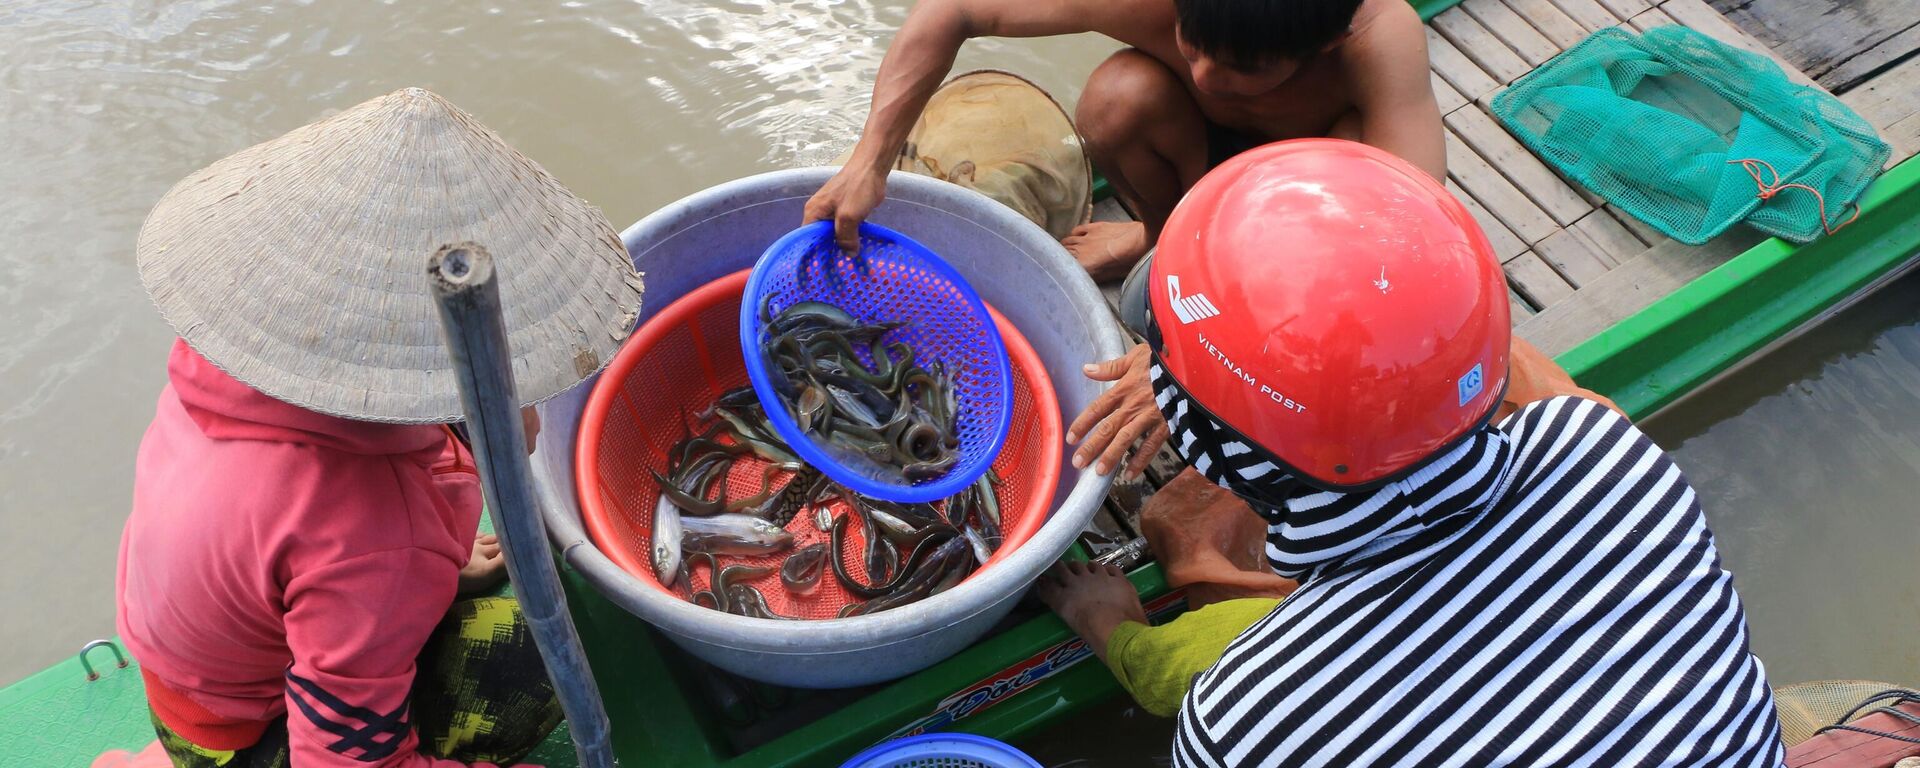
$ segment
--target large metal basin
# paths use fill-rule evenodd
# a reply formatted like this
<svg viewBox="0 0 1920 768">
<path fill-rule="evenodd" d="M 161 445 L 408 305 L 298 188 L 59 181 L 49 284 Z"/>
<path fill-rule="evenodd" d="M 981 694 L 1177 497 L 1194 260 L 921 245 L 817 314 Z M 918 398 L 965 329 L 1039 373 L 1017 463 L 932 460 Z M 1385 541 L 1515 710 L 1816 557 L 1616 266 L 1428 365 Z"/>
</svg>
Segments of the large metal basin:
<svg viewBox="0 0 1920 768">
<path fill-rule="evenodd" d="M 938 662 L 974 642 L 1011 609 L 1036 577 L 1072 544 L 1104 498 L 1110 478 L 1073 469 L 1063 452 L 1060 481 L 1047 524 L 1011 556 L 940 596 L 876 615 L 824 621 L 786 622 L 745 618 L 694 606 L 633 579 L 598 550 L 584 532 L 574 490 L 573 448 L 578 422 L 592 385 L 590 381 L 539 406 L 543 422 L 533 463 L 548 532 L 564 558 L 610 600 L 647 621 L 691 653 L 719 667 L 747 677 L 798 687 L 842 687 L 867 684 L 903 676 Z M 896 173 L 889 180 L 888 199 L 870 219 L 915 238 L 952 263 L 989 302 L 1016 324 L 1043 360 L 1057 394 L 1065 424 L 1104 389 L 1081 375 L 1082 364 L 1121 355 L 1126 342 L 1093 283 L 1055 240 L 1029 221 L 976 192 L 916 175 Z M 714 187 L 663 208 L 628 228 L 621 237 L 647 284 L 641 323 L 694 288 L 752 265 L 767 246 L 800 223 L 804 201 L 835 172 L 831 167 L 767 173 Z"/>
</svg>

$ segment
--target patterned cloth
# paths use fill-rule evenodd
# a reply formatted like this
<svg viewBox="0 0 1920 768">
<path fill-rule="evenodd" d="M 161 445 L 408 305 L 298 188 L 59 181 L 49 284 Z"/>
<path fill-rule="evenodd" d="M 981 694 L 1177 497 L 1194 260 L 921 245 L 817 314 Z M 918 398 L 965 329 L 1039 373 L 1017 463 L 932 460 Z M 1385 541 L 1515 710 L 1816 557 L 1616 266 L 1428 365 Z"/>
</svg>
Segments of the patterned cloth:
<svg viewBox="0 0 1920 768">
<path fill-rule="evenodd" d="M 389 720 L 401 727 L 410 723 L 419 735 L 422 753 L 466 763 L 513 764 L 535 749 L 562 719 L 560 707 L 517 601 L 508 597 L 487 597 L 456 601 L 419 656 L 408 719 L 405 710 Z M 176 768 L 286 768 L 289 764 L 287 717 L 282 716 L 269 725 L 260 742 L 242 750 L 211 750 L 193 744 L 167 728 L 156 716 L 153 721 L 162 745 Z M 309 692 L 313 702 L 292 715 L 333 723 L 324 692 Z M 389 734 L 384 743 L 397 743 L 399 739 Z"/>
<path fill-rule="evenodd" d="M 1592 401 L 1563 396 L 1529 405 L 1497 426 L 1473 432 L 1405 477 L 1368 492 L 1321 492 L 1291 477 L 1238 434 L 1209 417 L 1157 363 L 1152 370 L 1157 399 L 1178 453 L 1202 474 L 1246 499 L 1268 524 L 1267 560 L 1278 573 L 1300 579 L 1302 587 L 1231 642 L 1218 663 L 1196 679 L 1179 712 L 1173 760 L 1180 766 L 1779 766 L 1785 757 L 1763 667 L 1749 652 L 1742 606 L 1721 563 L 1693 492 L 1670 459 L 1622 416 Z"/>
</svg>

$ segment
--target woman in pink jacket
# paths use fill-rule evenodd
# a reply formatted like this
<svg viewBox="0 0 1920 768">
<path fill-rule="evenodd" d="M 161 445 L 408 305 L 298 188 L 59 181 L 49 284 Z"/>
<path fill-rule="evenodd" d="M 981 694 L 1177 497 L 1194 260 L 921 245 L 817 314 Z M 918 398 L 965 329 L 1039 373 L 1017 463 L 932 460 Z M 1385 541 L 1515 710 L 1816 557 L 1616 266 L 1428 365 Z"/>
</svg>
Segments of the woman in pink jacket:
<svg viewBox="0 0 1920 768">
<path fill-rule="evenodd" d="M 642 283 L 605 218 L 468 115 L 431 92 L 405 88 L 218 161 L 177 184 L 150 213 L 137 244 L 142 278 L 159 310 L 178 333 L 154 419 L 138 451 L 132 510 L 124 531 L 118 569 L 118 629 L 141 666 L 159 744 L 178 768 L 444 768 L 514 764 L 537 747 L 562 717 L 554 691 L 515 599 L 489 595 L 505 575 L 499 543 L 477 532 L 484 502 L 473 457 L 447 423 L 460 418 L 459 396 L 427 284 L 427 260 L 441 245 L 473 240 L 494 255 L 518 395 L 534 403 L 576 384 L 612 356 L 638 313 Z"/>
<path fill-rule="evenodd" d="M 475 538 L 483 502 L 472 456 L 447 427 L 351 421 L 303 409 L 250 389 L 176 340 L 168 365 L 169 380 L 137 458 L 133 507 L 120 552 L 118 629 L 141 665 L 156 728 L 176 766 L 298 766 L 446 766 L 434 754 L 472 763 L 513 763 L 532 750 L 560 719 L 558 704 L 514 599 L 476 596 L 499 584 L 505 568 L 492 536 Z"/>
</svg>

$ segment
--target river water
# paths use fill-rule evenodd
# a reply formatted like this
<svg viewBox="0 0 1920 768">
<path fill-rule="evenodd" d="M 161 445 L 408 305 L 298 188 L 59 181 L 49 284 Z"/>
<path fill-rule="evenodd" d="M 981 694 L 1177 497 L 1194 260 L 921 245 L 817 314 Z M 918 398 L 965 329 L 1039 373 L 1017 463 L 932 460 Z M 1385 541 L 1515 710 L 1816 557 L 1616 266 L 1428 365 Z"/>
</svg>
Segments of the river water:
<svg viewBox="0 0 1920 768">
<path fill-rule="evenodd" d="M 1867 679 L 1920 687 L 1920 508 L 1920 275 L 1919 271 L 1898 280 L 1710 386 L 1677 403 L 1642 425 L 1675 459 L 1699 493 L 1723 559 L 1747 608 L 1752 644 L 1774 685 L 1824 679 Z"/>
<path fill-rule="evenodd" d="M 428 87 L 467 109 L 604 211 L 618 230 L 659 206 L 715 183 L 767 170 L 828 162 L 856 139 L 880 57 L 910 5 L 909 0 L 782 0 L 776 3 L 682 0 L 479 3 L 444 0 L 292 2 L 0 0 L 0 425 L 0 617 L 0 686 L 112 633 L 113 570 L 119 531 L 129 503 L 133 457 L 161 386 L 171 333 L 145 297 L 135 270 L 133 243 L 146 211 L 176 180 L 220 157 L 346 107 L 404 86 Z M 1093 36 L 1033 41 L 975 40 L 963 53 L 955 71 L 991 66 L 1022 73 L 1071 105 L 1091 68 L 1118 44 Z"/>
</svg>

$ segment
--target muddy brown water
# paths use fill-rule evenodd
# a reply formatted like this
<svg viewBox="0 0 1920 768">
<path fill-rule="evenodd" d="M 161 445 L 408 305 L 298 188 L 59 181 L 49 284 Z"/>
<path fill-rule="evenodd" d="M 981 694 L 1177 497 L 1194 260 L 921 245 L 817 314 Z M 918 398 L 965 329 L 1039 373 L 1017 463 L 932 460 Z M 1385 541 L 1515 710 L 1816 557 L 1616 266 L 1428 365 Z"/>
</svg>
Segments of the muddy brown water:
<svg viewBox="0 0 1920 768">
<path fill-rule="evenodd" d="M 406 86 L 427 86 L 471 112 L 607 213 L 617 230 L 678 197 L 745 174 L 831 161 L 857 136 L 880 57 L 911 3 L 901 0 L 463 2 L 444 0 L 305 2 L 0 0 L 0 518 L 7 532 L 0 544 L 0 686 L 74 653 L 86 640 L 111 635 L 114 557 L 129 502 L 135 451 L 161 386 L 171 333 L 147 301 L 134 268 L 135 234 L 148 209 L 177 179 L 217 158 L 363 100 Z M 975 40 L 963 53 L 955 71 L 989 66 L 1021 72 L 1071 105 L 1090 70 L 1118 45 L 1092 35 L 1039 41 Z"/>
<path fill-rule="evenodd" d="M 1642 428 L 1669 449 L 1699 495 L 1723 559 L 1745 604 L 1753 647 L 1774 686 L 1812 680 L 1864 678 L 1920 687 L 1920 473 L 1920 271 L 1892 283 L 1648 420 Z"/>
</svg>

